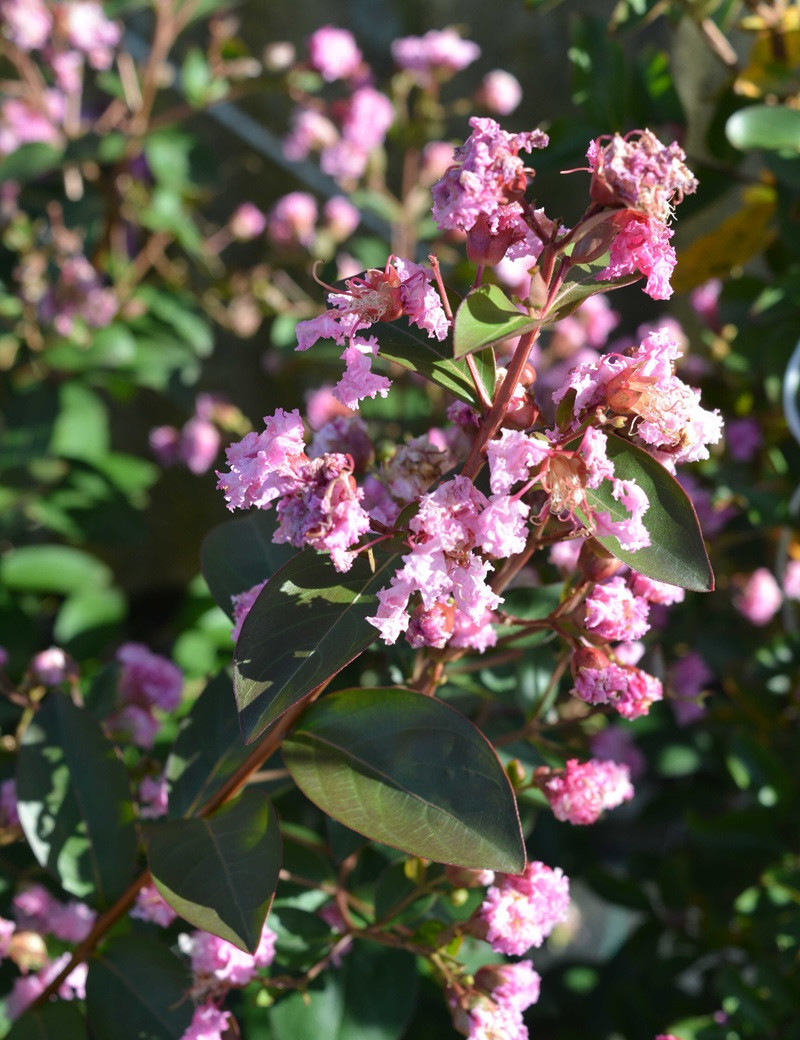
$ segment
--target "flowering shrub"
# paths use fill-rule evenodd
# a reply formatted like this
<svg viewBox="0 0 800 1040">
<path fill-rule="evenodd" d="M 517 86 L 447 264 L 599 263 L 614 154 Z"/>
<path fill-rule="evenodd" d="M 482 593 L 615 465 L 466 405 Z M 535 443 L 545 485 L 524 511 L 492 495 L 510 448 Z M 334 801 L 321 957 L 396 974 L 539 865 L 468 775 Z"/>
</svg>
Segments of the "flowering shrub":
<svg viewBox="0 0 800 1040">
<path fill-rule="evenodd" d="M 325 24 L 296 47 L 273 40 L 258 58 L 229 14 L 158 0 L 147 17 L 93 0 L 0 0 L 3 99 L 0 103 L 0 361 L 8 403 L 3 454 L 0 842 L 10 871 L 0 902 L 1 1035 L 192 1040 L 466 1036 L 472 1040 L 520 1040 L 532 1036 L 717 1040 L 788 1036 L 800 1010 L 792 983 L 798 927 L 792 779 L 800 557 L 791 464 L 797 463 L 796 340 L 796 85 L 790 63 L 797 29 L 788 13 L 750 13 L 737 28 L 755 34 L 749 67 L 733 70 L 705 149 L 692 111 L 682 111 L 661 51 L 635 56 L 638 91 L 618 75 L 623 43 L 583 18 L 574 24 L 573 93 L 581 115 L 535 127 L 516 77 L 485 65 L 480 46 L 451 26 L 394 39 L 382 67 L 349 29 Z M 294 181 L 252 201 L 220 192 L 223 165 L 181 123 L 266 85 L 291 101 L 279 149 Z M 693 217 L 749 171 L 736 154 L 759 148 L 768 174 L 709 234 Z M 225 369 L 264 322 L 271 342 L 255 375 L 221 375 L 211 350 L 225 334 Z M 697 22 L 714 60 L 734 69 L 723 21 Z M 633 28 L 642 11 L 622 1 L 612 21 Z M 784 365 L 785 419 L 774 406 Z M 133 61 L 141 31 L 149 32 L 144 61 Z"/>
</svg>

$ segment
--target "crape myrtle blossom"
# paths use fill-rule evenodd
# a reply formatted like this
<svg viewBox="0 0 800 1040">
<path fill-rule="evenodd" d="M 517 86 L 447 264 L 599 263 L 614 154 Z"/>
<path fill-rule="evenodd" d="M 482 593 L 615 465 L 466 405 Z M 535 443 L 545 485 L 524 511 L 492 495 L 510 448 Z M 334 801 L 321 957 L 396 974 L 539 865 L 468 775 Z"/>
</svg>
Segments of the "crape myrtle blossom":
<svg viewBox="0 0 800 1040">
<path fill-rule="evenodd" d="M 626 765 L 610 761 L 591 760 L 582 764 L 575 759 L 570 759 L 563 770 L 550 777 L 543 785 L 543 790 L 557 819 L 578 825 L 593 824 L 604 810 L 614 808 L 633 797 L 633 788 L 630 782 L 630 772 Z"/>
<path fill-rule="evenodd" d="M 55 960 L 46 964 L 35 974 L 23 975 L 15 979 L 11 992 L 5 999 L 5 1010 L 9 1019 L 15 1020 L 38 998 L 67 965 L 71 957 L 70 953 L 64 953 Z M 61 1000 L 84 1000 L 86 996 L 86 981 L 88 966 L 83 963 L 76 966 L 59 987 L 57 993 Z"/>
<path fill-rule="evenodd" d="M 553 396 L 557 403 L 564 402 L 571 414 L 562 424 L 569 430 L 577 430 L 588 417 L 614 414 L 628 418 L 630 436 L 673 473 L 677 464 L 709 458 L 708 445 L 717 443 L 722 435 L 722 421 L 718 411 L 708 411 L 700 406 L 700 391 L 690 387 L 675 375 L 675 360 L 683 354 L 667 330 L 662 329 L 647 336 L 638 347 L 625 354 L 609 353 L 594 362 L 581 364 L 572 370 L 563 386 Z"/>
<path fill-rule="evenodd" d="M 740 614 L 756 626 L 763 626 L 769 623 L 779 610 L 783 600 L 783 594 L 780 586 L 771 572 L 762 566 L 742 581 L 738 592 L 733 598 L 733 605 Z"/>
<path fill-rule="evenodd" d="M 495 951 L 515 955 L 522 955 L 532 946 L 540 947 L 556 925 L 566 920 L 569 907 L 569 880 L 560 868 L 551 868 L 538 861 L 530 862 L 522 875 L 498 875 L 495 884 L 490 887 L 478 913 L 480 920 L 486 927 L 486 939 Z"/>
<path fill-rule="evenodd" d="M 180 950 L 189 957 L 198 988 L 215 989 L 245 986 L 255 977 L 258 971 L 270 965 L 274 959 L 276 934 L 264 923 L 258 947 L 254 954 L 247 953 L 225 940 L 204 931 L 195 931 L 190 934 L 180 934 L 178 943 Z"/>
<path fill-rule="evenodd" d="M 309 63 L 328 82 L 350 77 L 360 68 L 363 57 L 352 34 L 348 30 L 328 25 L 317 30 L 309 37 L 308 44 Z"/>
<path fill-rule="evenodd" d="M 228 1025 L 230 1018 L 230 1012 L 219 1009 L 215 1004 L 209 1003 L 196 1007 L 190 1024 L 179 1040 L 222 1040 L 223 1035 L 228 1036 Z"/>
<path fill-rule="evenodd" d="M 423 85 L 431 84 L 437 79 L 449 78 L 479 58 L 481 53 L 480 47 L 473 42 L 462 38 L 452 27 L 441 30 L 431 30 L 421 37 L 402 37 L 393 41 L 391 47 L 392 57 L 399 68 L 416 74 L 416 78 Z"/>
<path fill-rule="evenodd" d="M 298 410 L 288 413 L 279 408 L 273 416 L 265 417 L 265 429 L 260 435 L 252 432 L 226 450 L 229 473 L 218 473 L 218 487 L 224 491 L 230 509 L 255 507 L 266 508 L 275 500 L 280 523 L 273 540 L 287 542 L 300 548 L 307 545 L 330 552 L 335 567 L 342 571 L 349 570 L 354 555 L 347 550 L 369 529 L 369 517 L 362 507 L 363 489 L 357 487 L 352 476 L 353 464 L 350 456 L 333 453 L 310 459 L 305 453 L 303 425 Z"/>
<path fill-rule="evenodd" d="M 480 968 L 475 975 L 474 986 L 460 992 L 453 989 L 448 993 L 448 1002 L 453 1013 L 454 1026 L 471 1040 L 492 1040 L 497 1037 L 506 1040 L 527 1040 L 529 1034 L 521 1016 L 527 1008 L 538 1001 L 541 980 L 530 961 L 525 960 L 514 963 L 491 965 Z"/>
<path fill-rule="evenodd" d="M 585 602 L 585 614 L 584 623 L 590 635 L 599 637 L 604 641 L 619 641 L 626 642 L 638 640 L 648 631 L 650 626 L 648 621 L 649 605 L 646 599 L 631 592 L 623 578 L 617 575 L 604 583 L 594 585 Z"/>
<path fill-rule="evenodd" d="M 487 445 L 491 490 L 497 494 L 507 493 L 517 483 L 539 482 L 549 496 L 544 509 L 583 526 L 583 521 L 577 518 L 576 511 L 580 510 L 590 523 L 592 532 L 602 535 L 613 534 L 624 548 L 634 550 L 650 545 L 650 537 L 641 519 L 649 506 L 646 495 L 633 482 L 617 479 L 614 475 L 614 468 L 606 453 L 606 437 L 601 431 L 589 426 L 577 447 L 568 449 L 518 431 L 505 429 Z M 629 518 L 614 521 L 607 512 L 594 509 L 587 496 L 587 490 L 596 489 L 605 479 L 612 480 L 612 496 L 630 512 Z"/>
<path fill-rule="evenodd" d="M 612 662 L 606 653 L 598 648 L 581 647 L 573 654 L 571 665 L 574 683 L 571 693 L 590 705 L 609 704 L 623 717 L 630 720 L 647 714 L 652 704 L 663 699 L 663 687 L 660 680 L 635 666 Z"/>
</svg>

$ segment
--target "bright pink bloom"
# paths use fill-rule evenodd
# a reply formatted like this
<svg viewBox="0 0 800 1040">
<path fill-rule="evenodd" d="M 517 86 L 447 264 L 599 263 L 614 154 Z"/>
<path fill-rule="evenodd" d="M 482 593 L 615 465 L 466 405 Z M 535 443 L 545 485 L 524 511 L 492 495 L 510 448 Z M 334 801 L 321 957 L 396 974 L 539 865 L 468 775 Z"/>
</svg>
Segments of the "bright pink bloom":
<svg viewBox="0 0 800 1040">
<path fill-rule="evenodd" d="M 476 974 L 475 981 L 478 987 L 487 991 L 493 1000 L 500 1005 L 515 1008 L 522 1012 L 539 1000 L 541 979 L 530 960 L 523 960 L 514 963 L 498 964 L 480 968 Z"/>
<path fill-rule="evenodd" d="M 453 28 L 447 28 L 443 30 L 431 30 L 421 37 L 406 37 L 393 40 L 391 47 L 392 55 L 399 68 L 416 73 L 420 83 L 426 85 L 433 82 L 438 78 L 448 77 L 466 67 L 481 55 L 481 48 L 474 42 L 462 39 Z"/>
<path fill-rule="evenodd" d="M 200 1005 L 195 1009 L 191 1024 L 182 1036 L 180 1040 L 222 1040 L 223 1035 L 228 1035 L 228 1025 L 230 1018 L 230 1012 L 218 1008 L 213 1004 Z"/>
<path fill-rule="evenodd" d="M 125 643 L 118 649 L 116 659 L 122 667 L 119 679 L 119 692 L 124 702 L 137 704 L 143 707 L 156 707 L 166 711 L 172 711 L 179 705 L 183 686 L 183 676 L 179 668 L 166 658 L 151 651 L 143 644 L 133 643 Z"/>
<path fill-rule="evenodd" d="M 631 784 L 628 767 L 611 761 L 591 760 L 582 764 L 575 759 L 569 759 L 563 772 L 551 777 L 544 786 L 544 792 L 557 819 L 575 824 L 593 824 L 604 810 L 614 808 L 633 797 L 634 792 Z"/>
<path fill-rule="evenodd" d="M 641 597 L 651 604 L 673 605 L 683 602 L 685 598 L 685 590 L 680 587 L 646 577 L 632 570 L 629 576 L 629 582 L 631 590 L 637 597 Z"/>
<path fill-rule="evenodd" d="M 309 60 L 312 67 L 321 74 L 324 80 L 330 82 L 340 79 L 346 79 L 359 69 L 363 57 L 351 32 L 329 25 L 316 30 L 309 38 L 308 43 Z"/>
<path fill-rule="evenodd" d="M 225 454 L 231 471 L 226 474 L 218 473 L 219 480 L 217 487 L 225 492 L 229 509 L 257 507 L 263 508 L 276 498 L 291 491 L 300 484 L 299 469 L 305 459 L 304 431 L 299 412 L 295 410 L 289 413 L 279 408 L 273 416 L 264 416 L 265 429 L 261 434 L 249 433 L 240 441 L 230 445 Z"/>
<path fill-rule="evenodd" d="M 0 917 L 0 963 L 7 957 L 11 938 L 17 928 L 14 922 Z"/>
<path fill-rule="evenodd" d="M 600 667 L 579 667 L 575 670 L 575 685 L 571 693 L 590 704 L 611 704 L 624 718 L 631 719 L 648 714 L 651 704 L 663 698 L 663 688 L 659 680 L 636 667 L 619 665 L 610 662 Z"/>
<path fill-rule="evenodd" d="M 52 16 L 45 3 L 40 0 L 3 0 L 0 10 L 0 15 L 7 35 L 20 50 L 29 51 L 43 48 L 50 38 L 52 31 Z"/>
<path fill-rule="evenodd" d="M 131 917 L 153 923 L 165 928 L 172 924 L 178 915 L 166 902 L 158 891 L 154 884 L 150 883 L 142 887 L 137 894 L 135 905 L 130 911 Z"/>
<path fill-rule="evenodd" d="M 539 130 L 514 135 L 503 131 L 493 119 L 473 117 L 469 122 L 474 131 L 464 144 L 456 149 L 453 156 L 455 165 L 433 187 L 433 217 L 440 229 L 471 230 L 481 216 L 488 219 L 490 232 L 497 232 L 502 217 L 514 220 L 523 212 L 519 202 L 527 187 L 528 173 L 518 153 L 544 147 L 548 144 L 548 136 Z"/>
<path fill-rule="evenodd" d="M 761 626 L 768 624 L 779 610 L 783 599 L 781 588 L 772 573 L 766 567 L 761 567 L 751 574 L 742 585 L 739 592 L 733 598 L 733 605 L 742 615 L 754 625 Z"/>
<path fill-rule="evenodd" d="M 44 92 L 43 106 L 40 110 L 23 99 L 9 98 L 0 104 L 0 156 L 11 154 L 24 144 L 38 142 L 57 145 L 62 139 L 59 127 L 63 124 L 66 107 L 65 96 L 59 91 L 52 88 Z"/>
<path fill-rule="evenodd" d="M 718 302 L 722 289 L 722 281 L 718 279 L 711 279 L 700 286 L 690 294 L 690 303 L 696 314 L 711 328 L 717 330 L 720 326 Z"/>
<path fill-rule="evenodd" d="M 480 909 L 480 916 L 487 926 L 486 939 L 496 951 L 516 955 L 524 954 L 531 946 L 540 946 L 556 925 L 566 919 L 569 906 L 569 881 L 560 868 L 550 868 L 538 861 L 530 863 L 522 875 L 500 875 L 495 885 L 489 888 L 487 896 Z"/>
<path fill-rule="evenodd" d="M 477 543 L 489 554 L 498 558 L 506 558 L 524 550 L 526 542 L 527 530 L 526 520 L 531 508 L 520 500 L 505 495 L 493 495 L 485 509 L 481 512 L 476 529 Z"/>
<path fill-rule="evenodd" d="M 258 948 L 253 955 L 241 950 L 229 942 L 204 931 L 197 931 L 179 936 L 179 946 L 182 952 L 190 957 L 192 970 L 199 979 L 216 979 L 232 987 L 246 986 L 255 976 L 259 970 L 270 965 L 274 959 L 276 936 L 265 923 Z"/>
<path fill-rule="evenodd" d="M 528 1031 L 524 1024 L 521 1012 L 514 1006 L 496 1003 L 491 1000 L 481 1000 L 463 1014 L 456 1013 L 455 1021 L 462 1032 L 466 1033 L 467 1040 L 528 1040 Z M 462 1023 L 462 1015 L 466 1021 Z"/>
<path fill-rule="evenodd" d="M 452 647 L 473 649 L 481 653 L 496 645 L 498 635 L 494 624 L 496 617 L 491 611 L 487 610 L 479 621 L 473 621 L 460 610 L 456 610 L 453 629 L 448 645 Z"/>
<path fill-rule="evenodd" d="M 182 428 L 179 445 L 180 458 L 191 472 L 199 475 L 206 472 L 212 465 L 220 448 L 220 434 L 215 425 L 209 421 L 194 415 Z"/>
<path fill-rule="evenodd" d="M 390 99 L 370 86 L 362 86 L 355 90 L 347 103 L 342 120 L 341 138 L 323 149 L 320 160 L 323 171 L 342 183 L 357 179 L 364 173 L 370 153 L 382 145 L 395 117 L 394 108 Z"/>
<path fill-rule="evenodd" d="M 378 353 L 378 341 L 374 336 L 367 339 L 354 337 L 341 356 L 346 366 L 344 374 L 333 390 L 333 395 L 348 409 L 357 409 L 360 402 L 366 398 L 374 399 L 378 395 L 385 399 L 393 382 L 386 377 L 375 374 L 371 369 L 371 358 Z"/>
<path fill-rule="evenodd" d="M 644 598 L 634 595 L 626 585 L 624 578 L 617 576 L 602 584 L 595 584 L 585 602 L 585 626 L 595 634 L 608 641 L 630 641 L 640 639 L 649 629 L 649 604 Z"/>
<path fill-rule="evenodd" d="M 446 646 L 453 630 L 455 618 L 455 609 L 452 605 L 438 603 L 428 610 L 420 603 L 411 614 L 408 628 L 406 632 L 406 640 L 410 646 L 416 649 L 426 646 L 442 649 Z"/>
<path fill-rule="evenodd" d="M 509 72 L 497 69 L 487 73 L 480 85 L 476 98 L 477 102 L 493 113 L 502 116 L 510 115 L 518 106 L 522 99 L 522 88 L 518 80 Z"/>
<path fill-rule="evenodd" d="M 515 484 L 529 480 L 531 468 L 540 465 L 548 455 L 551 449 L 546 441 L 531 437 L 519 431 L 505 428 L 500 431 L 500 436 L 487 443 L 487 454 L 490 470 L 490 487 L 494 494 L 507 494 Z"/>
<path fill-rule="evenodd" d="M 244 202 L 233 213 L 229 221 L 229 228 L 234 237 L 240 241 L 249 241 L 263 233 L 267 224 L 267 219 L 260 209 L 251 202 Z"/>
<path fill-rule="evenodd" d="M 645 292 L 654 300 L 665 300 L 670 298 L 673 292 L 670 279 L 677 261 L 675 250 L 668 242 L 674 233 L 669 227 L 654 218 L 645 217 L 629 211 L 622 211 L 614 220 L 619 230 L 611 246 L 609 265 L 596 276 L 597 280 L 610 280 L 638 273 L 647 277 Z"/>
</svg>

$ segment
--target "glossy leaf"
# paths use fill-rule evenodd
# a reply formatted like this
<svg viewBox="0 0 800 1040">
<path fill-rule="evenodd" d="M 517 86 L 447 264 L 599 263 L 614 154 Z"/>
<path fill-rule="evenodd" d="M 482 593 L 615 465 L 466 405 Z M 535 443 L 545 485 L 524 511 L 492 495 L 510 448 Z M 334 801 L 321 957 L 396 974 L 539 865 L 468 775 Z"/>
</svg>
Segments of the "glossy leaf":
<svg viewBox="0 0 800 1040">
<path fill-rule="evenodd" d="M 607 439 L 608 458 L 613 460 L 616 478 L 634 481 L 647 495 L 650 505 L 643 517 L 643 522 L 651 537 L 651 546 L 633 552 L 622 549 L 617 539 L 609 536 L 598 539 L 609 552 L 635 570 L 650 578 L 697 591 L 713 591 L 714 579 L 695 511 L 686 493 L 676 479 L 645 450 L 609 433 Z M 612 483 L 606 479 L 597 490 L 586 493 L 594 509 L 609 512 L 614 520 L 625 519 L 630 514 L 612 497 Z"/>
<path fill-rule="evenodd" d="M 572 282 L 565 286 L 554 302 L 547 315 L 545 324 L 551 324 L 568 316 L 576 310 L 590 297 L 601 293 L 606 293 L 633 283 L 641 278 L 641 274 L 631 274 L 612 280 L 600 281 L 592 279 L 587 281 Z"/>
<path fill-rule="evenodd" d="M 246 514 L 214 527 L 204 539 L 201 549 L 201 568 L 213 599 L 228 616 L 233 617 L 231 597 L 247 590 L 268 578 L 297 553 L 297 548 L 283 544 L 276 544 L 272 540 L 276 525 L 274 512 L 251 508 Z"/>
<path fill-rule="evenodd" d="M 182 720 L 179 732 L 166 763 L 165 772 L 169 787 L 169 815 L 175 817 L 187 816 L 196 813 L 199 809 L 235 771 L 248 756 L 249 750 L 243 740 L 236 713 L 231 675 L 224 671 L 212 680 L 201 693 L 188 715 Z"/>
<path fill-rule="evenodd" d="M 83 1016 L 74 1003 L 60 1001 L 29 1009 L 19 1018 L 6 1036 L 6 1040 L 84 1040 L 88 1036 L 86 1023 Z"/>
<path fill-rule="evenodd" d="M 89 962 L 86 990 L 87 1016 L 95 1040 L 120 1040 L 124 1037 L 139 1040 L 180 1040 L 190 1023 L 193 1013 L 192 1001 L 186 999 L 192 980 L 187 968 L 162 942 L 136 935 L 128 935 L 113 940 Z"/>
<path fill-rule="evenodd" d="M 510 301 L 503 290 L 493 285 L 482 285 L 469 294 L 463 301 L 456 312 L 454 328 L 454 354 L 458 358 L 493 345 L 511 336 L 517 336 L 535 329 L 541 324 L 540 320 L 518 310 Z"/>
<path fill-rule="evenodd" d="M 405 689 L 351 689 L 328 696 L 310 707 L 283 746 L 284 759 L 296 783 L 318 807 L 353 830 L 408 853 L 441 862 L 518 874 L 525 866 L 525 853 L 513 791 L 492 747 L 476 727 L 446 703 Z"/>
<path fill-rule="evenodd" d="M 17 784 L 19 816 L 25 835 L 38 862 L 52 872 L 66 890 L 79 898 L 87 898 L 101 907 L 112 903 L 130 883 L 137 865 L 137 844 L 127 774 L 115 747 L 106 739 L 98 722 L 87 710 L 77 707 L 60 692 L 51 692 L 27 729 L 18 758 Z"/>
<path fill-rule="evenodd" d="M 110 569 L 102 562 L 85 551 L 66 545 L 49 544 L 23 546 L 9 552 L 0 563 L 0 579 L 5 587 L 34 592 L 50 592 L 63 595 L 87 589 L 109 586 L 112 577 Z"/>
<path fill-rule="evenodd" d="M 308 549 L 292 559 L 270 579 L 245 620 L 234 655 L 234 686 L 242 730 L 247 743 L 253 740 L 274 720 L 354 659 L 377 638 L 378 632 L 366 619 L 378 609 L 377 592 L 389 582 L 396 558 L 375 553 L 375 572 L 364 556 L 359 556 L 348 573 L 337 573 L 327 557 Z"/>
<path fill-rule="evenodd" d="M 372 327 L 370 331 L 377 336 L 379 344 L 378 354 L 383 358 L 420 375 L 472 406 L 478 403 L 473 383 L 465 364 L 452 358 L 448 346 L 433 339 L 422 338 L 409 329 L 395 324 L 381 324 Z"/>
<path fill-rule="evenodd" d="M 417 998 L 418 977 L 414 956 L 406 952 L 358 940 L 337 973 L 328 972 L 305 993 L 294 993 L 279 1001 L 270 1011 L 270 1024 L 276 1040 L 373 1040 L 397 1040 L 402 1036 L 411 1017 Z"/>
<path fill-rule="evenodd" d="M 281 841 L 277 818 L 269 800 L 259 791 L 251 788 L 209 817 L 169 821 L 154 827 L 148 845 L 148 861 L 153 881 L 163 897 L 181 917 L 197 928 L 210 932 L 251 953 L 255 952 L 277 883 L 281 862 Z"/>
<path fill-rule="evenodd" d="M 725 128 L 727 138 L 735 147 L 741 150 L 762 149 L 794 155 L 800 154 L 800 111 L 786 106 L 758 104 L 743 108 L 731 115 L 727 121 Z"/>
</svg>

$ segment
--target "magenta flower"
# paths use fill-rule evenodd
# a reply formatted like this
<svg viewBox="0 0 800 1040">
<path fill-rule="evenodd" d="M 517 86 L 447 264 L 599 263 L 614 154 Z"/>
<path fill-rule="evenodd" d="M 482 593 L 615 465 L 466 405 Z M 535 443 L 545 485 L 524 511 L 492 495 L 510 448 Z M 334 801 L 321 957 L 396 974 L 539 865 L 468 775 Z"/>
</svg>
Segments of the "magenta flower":
<svg viewBox="0 0 800 1040">
<path fill-rule="evenodd" d="M 219 1009 L 213 1002 L 196 1007 L 190 1024 L 179 1040 L 222 1040 L 223 1034 L 228 1035 L 228 1025 L 230 1018 L 230 1012 Z"/>
<path fill-rule="evenodd" d="M 24 51 L 30 51 L 43 48 L 49 41 L 52 31 L 52 15 L 47 6 L 42 0 L 4 0 L 0 7 L 0 14 L 6 34 L 18 48 Z"/>
<path fill-rule="evenodd" d="M 299 244 L 309 248 L 313 243 L 318 215 L 317 200 L 309 193 L 297 191 L 287 194 L 278 200 L 267 214 L 266 234 L 276 245 L 294 245 Z"/>
<path fill-rule="evenodd" d="M 329 82 L 350 77 L 358 70 L 364 57 L 350 31 L 328 25 L 317 30 L 309 37 L 308 44 L 309 61 L 312 67 L 322 75 L 323 79 Z"/>
<path fill-rule="evenodd" d="M 274 959 L 276 936 L 265 922 L 257 950 L 252 956 L 225 940 L 204 931 L 196 931 L 190 934 L 183 933 L 179 938 L 179 946 L 182 952 L 190 957 L 192 970 L 199 980 L 224 983 L 230 987 L 245 986 L 253 979 L 259 970 L 270 965 Z"/>
<path fill-rule="evenodd" d="M 141 888 L 137 894 L 135 904 L 130 911 L 130 917 L 150 922 L 164 928 L 169 927 L 176 919 L 178 915 L 166 902 L 160 894 L 154 884 L 150 883 Z"/>
<path fill-rule="evenodd" d="M 421 37 L 406 37 L 393 40 L 391 47 L 392 55 L 399 68 L 415 73 L 419 82 L 423 85 L 428 85 L 440 78 L 448 78 L 476 60 L 481 54 L 480 46 L 471 41 L 463 40 L 453 28 L 447 28 L 443 30 L 431 30 Z"/>
<path fill-rule="evenodd" d="M 768 624 L 779 610 L 783 599 L 783 594 L 779 585 L 772 573 L 765 566 L 756 570 L 743 581 L 738 592 L 733 598 L 733 604 L 740 614 L 756 626 L 763 626 Z"/>
<path fill-rule="evenodd" d="M 260 209 L 250 202 L 244 202 L 232 214 L 229 221 L 229 226 L 231 233 L 239 241 L 249 241 L 262 234 L 266 227 L 267 219 Z"/>
<path fill-rule="evenodd" d="M 479 911 L 480 917 L 487 926 L 486 939 L 496 951 L 514 955 L 524 954 L 531 946 L 540 946 L 556 925 L 566 920 L 569 906 L 569 881 L 560 868 L 551 868 L 540 862 L 531 862 L 522 875 L 500 875 L 495 885 L 491 886 Z"/>
<path fill-rule="evenodd" d="M 630 780 L 630 774 L 628 766 L 611 761 L 591 760 L 582 764 L 575 759 L 569 759 L 564 770 L 551 777 L 544 785 L 544 792 L 557 819 L 582 825 L 595 823 L 604 810 L 614 808 L 633 797 L 634 792 Z"/>
<path fill-rule="evenodd" d="M 522 88 L 518 80 L 510 73 L 504 70 L 496 69 L 486 74 L 481 83 L 476 96 L 476 101 L 491 112 L 501 116 L 509 115 L 518 107 L 523 95 Z"/>
<path fill-rule="evenodd" d="M 645 598 L 634 595 L 627 586 L 624 578 L 616 576 L 604 583 L 594 585 L 585 603 L 585 624 L 593 636 L 597 636 L 607 641 L 631 641 L 639 639 L 649 630 L 649 604 Z"/>
</svg>

